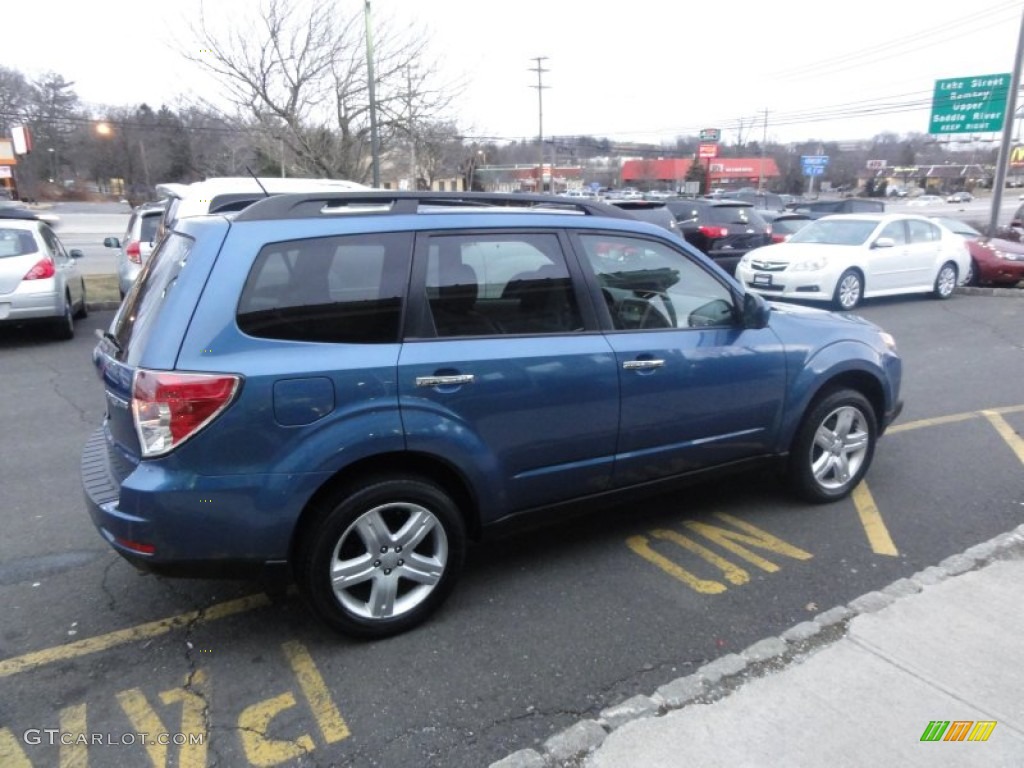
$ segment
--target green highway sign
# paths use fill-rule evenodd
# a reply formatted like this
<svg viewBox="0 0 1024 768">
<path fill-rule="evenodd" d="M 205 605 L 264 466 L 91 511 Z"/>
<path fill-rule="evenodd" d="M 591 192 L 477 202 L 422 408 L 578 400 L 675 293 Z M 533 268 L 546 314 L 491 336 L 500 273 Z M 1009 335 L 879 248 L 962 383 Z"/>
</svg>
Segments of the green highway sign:
<svg viewBox="0 0 1024 768">
<path fill-rule="evenodd" d="M 995 132 L 1002 130 L 1011 77 L 1009 73 L 936 80 L 928 133 L 937 134 Z"/>
</svg>

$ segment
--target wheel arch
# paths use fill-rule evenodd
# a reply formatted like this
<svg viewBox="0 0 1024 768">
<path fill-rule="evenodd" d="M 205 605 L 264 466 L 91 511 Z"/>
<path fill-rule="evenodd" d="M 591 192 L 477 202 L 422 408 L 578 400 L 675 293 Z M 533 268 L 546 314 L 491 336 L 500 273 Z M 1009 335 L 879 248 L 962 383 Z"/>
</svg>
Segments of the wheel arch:
<svg viewBox="0 0 1024 768">
<path fill-rule="evenodd" d="M 886 392 L 882 382 L 876 374 L 863 368 L 847 368 L 822 378 L 806 391 L 799 408 L 792 410 L 793 415 L 785 426 L 779 448 L 781 452 L 788 453 L 798 432 L 800 426 L 809 411 L 821 400 L 836 391 L 843 389 L 851 389 L 860 393 L 866 398 L 871 406 L 877 424 L 881 433 L 887 406 Z"/>
<path fill-rule="evenodd" d="M 453 466 L 434 456 L 413 452 L 392 452 L 366 457 L 340 469 L 319 487 L 310 498 L 301 512 L 294 528 L 289 546 L 289 562 L 294 565 L 298 551 L 308 532 L 317 524 L 322 512 L 321 503 L 346 487 L 374 476 L 403 474 L 418 476 L 436 483 L 451 496 L 463 519 L 469 539 L 480 539 L 481 526 L 476 495 L 467 479 Z"/>
</svg>

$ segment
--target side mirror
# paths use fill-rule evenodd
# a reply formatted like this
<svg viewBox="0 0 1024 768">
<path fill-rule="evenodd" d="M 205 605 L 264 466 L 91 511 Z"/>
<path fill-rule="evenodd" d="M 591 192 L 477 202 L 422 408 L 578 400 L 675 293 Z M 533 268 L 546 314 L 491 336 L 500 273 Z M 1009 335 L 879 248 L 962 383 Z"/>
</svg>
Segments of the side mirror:
<svg viewBox="0 0 1024 768">
<path fill-rule="evenodd" d="M 103 241 L 103 246 L 110 248 L 120 248 L 120 243 L 118 237 L 106 237 Z"/>
<path fill-rule="evenodd" d="M 771 310 L 766 301 L 758 294 L 748 292 L 743 295 L 743 324 L 745 328 L 752 329 L 761 329 L 767 326 Z"/>
<path fill-rule="evenodd" d="M 84 257 L 84 252 L 79 249 L 70 249 L 68 253 L 71 258 L 76 260 Z"/>
<path fill-rule="evenodd" d="M 873 248 L 890 248 L 895 246 L 895 240 L 890 237 L 879 237 L 872 245 Z"/>
</svg>

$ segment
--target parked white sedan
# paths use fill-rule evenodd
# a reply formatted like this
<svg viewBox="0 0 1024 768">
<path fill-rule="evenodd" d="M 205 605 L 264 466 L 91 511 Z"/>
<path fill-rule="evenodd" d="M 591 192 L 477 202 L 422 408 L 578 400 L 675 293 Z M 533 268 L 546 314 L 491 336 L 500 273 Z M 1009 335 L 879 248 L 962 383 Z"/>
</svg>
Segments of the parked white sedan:
<svg viewBox="0 0 1024 768">
<path fill-rule="evenodd" d="M 940 299 L 948 298 L 957 286 L 966 280 L 970 263 L 969 251 L 963 239 L 925 217 L 905 214 L 846 214 L 823 217 L 793 234 L 789 241 L 752 250 L 743 257 L 736 268 L 736 276 L 748 290 L 773 298 L 830 302 L 836 309 L 849 310 L 857 306 L 862 298 L 911 293 L 932 293 Z"/>
</svg>

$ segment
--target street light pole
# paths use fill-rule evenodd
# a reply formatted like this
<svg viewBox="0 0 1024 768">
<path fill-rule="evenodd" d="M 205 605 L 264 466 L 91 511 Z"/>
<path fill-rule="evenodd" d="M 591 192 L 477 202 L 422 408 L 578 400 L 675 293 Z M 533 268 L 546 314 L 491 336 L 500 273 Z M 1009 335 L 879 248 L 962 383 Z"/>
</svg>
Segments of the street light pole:
<svg viewBox="0 0 1024 768">
<path fill-rule="evenodd" d="M 371 141 L 372 163 L 373 187 L 380 188 L 379 142 L 376 111 L 375 82 L 374 55 L 371 22 L 371 11 L 370 0 L 365 0 L 364 13 L 367 61 L 368 90 L 371 128 Z"/>
<path fill-rule="evenodd" d="M 50 182 L 54 184 L 57 180 L 57 172 L 56 151 L 53 147 L 49 147 L 48 151 L 50 155 L 51 167 L 51 173 Z"/>
</svg>

